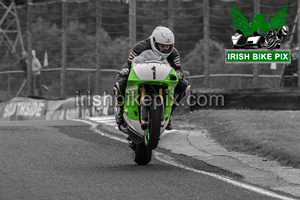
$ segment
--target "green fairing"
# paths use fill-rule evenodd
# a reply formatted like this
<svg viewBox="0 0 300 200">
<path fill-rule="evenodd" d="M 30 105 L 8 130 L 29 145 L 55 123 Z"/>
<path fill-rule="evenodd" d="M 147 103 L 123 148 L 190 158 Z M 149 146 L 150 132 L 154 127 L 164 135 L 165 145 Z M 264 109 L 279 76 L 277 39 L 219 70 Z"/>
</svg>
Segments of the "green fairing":
<svg viewBox="0 0 300 200">
<path fill-rule="evenodd" d="M 166 98 L 166 106 L 164 111 L 165 113 L 164 115 L 165 119 L 170 117 L 171 112 L 172 108 L 173 102 L 169 96 L 174 95 L 174 89 L 178 82 L 178 78 L 177 80 L 170 80 L 171 75 L 172 76 L 176 76 L 177 78 L 175 70 L 172 68 L 169 74 L 166 79 L 162 80 L 156 80 L 146 81 L 142 80 L 138 77 L 133 69 L 131 71 L 129 75 L 129 76 L 126 89 L 125 98 L 124 113 L 129 119 L 139 121 L 139 105 L 138 107 L 139 101 L 139 94 L 138 87 L 141 83 L 145 82 L 150 83 L 153 85 L 168 85 L 168 98 Z M 136 91 L 129 91 L 130 88 L 133 88 L 136 87 Z M 130 95 L 133 96 L 134 94 L 134 99 L 130 99 Z M 173 92 L 171 92 L 171 88 L 173 88 Z"/>
<path fill-rule="evenodd" d="M 149 140 L 150 134 L 149 136 L 149 131 L 148 131 L 146 136 L 145 139 L 146 144 Z"/>
</svg>

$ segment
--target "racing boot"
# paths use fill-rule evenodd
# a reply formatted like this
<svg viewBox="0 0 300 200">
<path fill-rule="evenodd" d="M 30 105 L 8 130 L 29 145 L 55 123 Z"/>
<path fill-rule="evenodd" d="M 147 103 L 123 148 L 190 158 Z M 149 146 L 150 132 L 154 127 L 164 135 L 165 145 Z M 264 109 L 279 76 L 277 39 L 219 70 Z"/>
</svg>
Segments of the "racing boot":
<svg viewBox="0 0 300 200">
<path fill-rule="evenodd" d="M 176 104 L 173 104 L 171 113 L 169 121 L 167 127 L 166 125 L 166 130 L 172 130 L 173 129 L 172 124 L 172 117 L 173 113 L 177 106 Z"/>
<path fill-rule="evenodd" d="M 130 138 L 128 137 L 127 139 L 129 147 L 133 150 L 137 149 L 136 148 L 136 144 L 132 142 Z"/>
<path fill-rule="evenodd" d="M 172 121 L 171 123 L 172 116 L 170 116 L 170 117 L 167 127 L 166 125 L 166 130 L 172 130 Z"/>
<path fill-rule="evenodd" d="M 124 112 L 123 106 L 119 106 L 119 113 L 116 117 L 116 122 L 118 125 L 122 125 L 124 122 L 123 114 Z"/>
<path fill-rule="evenodd" d="M 119 84 L 118 82 L 117 82 L 113 89 L 113 93 L 116 98 L 117 102 L 115 113 L 115 116 L 116 122 L 118 125 L 122 125 L 124 122 L 123 116 L 124 108 L 124 95 L 121 95 Z"/>
</svg>

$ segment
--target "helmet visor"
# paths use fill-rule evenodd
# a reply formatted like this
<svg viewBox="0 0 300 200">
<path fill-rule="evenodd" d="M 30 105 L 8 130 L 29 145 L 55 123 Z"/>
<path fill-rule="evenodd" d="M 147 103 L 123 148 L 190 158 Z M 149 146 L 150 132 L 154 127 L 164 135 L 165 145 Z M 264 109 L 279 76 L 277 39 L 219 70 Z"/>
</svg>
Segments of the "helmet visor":
<svg viewBox="0 0 300 200">
<path fill-rule="evenodd" d="M 171 51 L 172 53 L 173 47 L 175 45 L 171 44 L 161 44 L 156 42 L 155 45 L 156 49 L 160 51 L 161 53 L 165 54 L 169 54 Z"/>
</svg>

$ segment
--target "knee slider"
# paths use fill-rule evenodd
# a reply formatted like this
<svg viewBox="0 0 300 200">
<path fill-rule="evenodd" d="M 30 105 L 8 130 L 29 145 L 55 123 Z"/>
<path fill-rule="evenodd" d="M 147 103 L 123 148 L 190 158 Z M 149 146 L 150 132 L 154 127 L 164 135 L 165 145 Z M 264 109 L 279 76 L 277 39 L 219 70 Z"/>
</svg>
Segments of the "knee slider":
<svg viewBox="0 0 300 200">
<path fill-rule="evenodd" d="M 185 90 L 183 94 L 183 98 L 189 94 L 191 89 L 191 85 L 188 85 Z"/>
<path fill-rule="evenodd" d="M 113 88 L 113 92 L 114 96 L 117 96 L 121 94 L 119 83 L 117 82 Z"/>
<path fill-rule="evenodd" d="M 113 94 L 114 96 L 118 96 L 120 93 L 117 87 L 115 85 L 113 88 Z"/>
</svg>

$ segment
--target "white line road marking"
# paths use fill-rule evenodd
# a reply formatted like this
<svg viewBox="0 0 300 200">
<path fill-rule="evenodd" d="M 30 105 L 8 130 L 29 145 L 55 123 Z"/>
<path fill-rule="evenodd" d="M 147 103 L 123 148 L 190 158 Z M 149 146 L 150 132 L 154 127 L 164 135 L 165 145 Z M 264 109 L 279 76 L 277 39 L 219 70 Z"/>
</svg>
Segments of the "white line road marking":
<svg viewBox="0 0 300 200">
<path fill-rule="evenodd" d="M 200 170 L 194 169 L 194 168 L 183 165 L 174 161 L 173 158 L 165 154 L 155 151 L 154 150 L 154 155 L 157 160 L 164 163 L 180 168 L 191 171 L 197 173 L 209 176 L 225 182 L 235 186 L 249 190 L 256 193 L 275 198 L 282 200 L 297 200 L 292 198 L 282 195 L 276 193 L 259 187 L 244 183 L 231 179 L 227 177 L 212 173 Z M 101 131 L 97 129 L 97 124 L 84 120 L 76 119 L 72 119 L 75 121 L 79 121 L 84 122 L 91 125 L 91 130 L 101 135 L 102 136 L 119 141 L 124 143 L 128 143 L 128 141 L 122 138 L 108 134 L 104 133 Z"/>
<path fill-rule="evenodd" d="M 92 117 L 93 119 L 98 120 L 110 120 L 114 119 L 114 116 L 100 116 L 98 117 Z"/>
<path fill-rule="evenodd" d="M 117 127 L 119 126 L 116 123 L 114 116 L 106 116 L 104 117 L 92 117 L 88 118 L 89 120 L 94 121 L 100 123 L 102 123 L 110 126 Z"/>
<path fill-rule="evenodd" d="M 91 130 L 105 137 L 109 137 L 108 138 L 116 140 L 124 143 L 128 143 L 128 141 L 122 138 L 115 136 L 114 136 L 104 133 L 96 128 L 91 128 Z"/>
<path fill-rule="evenodd" d="M 105 124 L 112 126 L 117 126 L 115 122 L 108 122 Z"/>
<path fill-rule="evenodd" d="M 71 120 L 77 121 L 84 122 L 91 125 L 91 130 L 101 135 L 101 136 L 108 137 L 108 138 L 116 140 L 124 143 L 128 143 L 128 141 L 119 137 L 104 133 L 101 131 L 97 129 L 98 124 L 96 124 L 92 122 L 84 120 L 78 119 L 73 119 Z"/>
<path fill-rule="evenodd" d="M 95 120 L 89 119 L 96 122 L 109 123 L 116 123 L 116 120 L 112 119 L 100 120 Z"/>
<path fill-rule="evenodd" d="M 107 122 L 112 122 L 116 123 L 116 120 L 114 119 L 103 119 L 105 120 L 99 119 L 93 119 L 89 118 L 89 119 L 94 121 L 106 123 Z"/>
<path fill-rule="evenodd" d="M 162 137 L 170 133 L 177 131 L 178 130 L 175 129 L 171 130 L 166 130 L 161 134 L 161 138 Z"/>
<path fill-rule="evenodd" d="M 119 130 L 118 125 L 116 123 L 114 116 L 106 116 L 104 117 L 93 117 L 87 118 L 90 120 L 98 123 L 102 123 L 106 125 L 111 126 L 118 130 Z"/>
<path fill-rule="evenodd" d="M 93 126 L 94 124 L 95 126 L 95 123 L 84 120 L 80 119 L 70 119 L 73 121 L 77 121 L 86 123 Z"/>
</svg>

